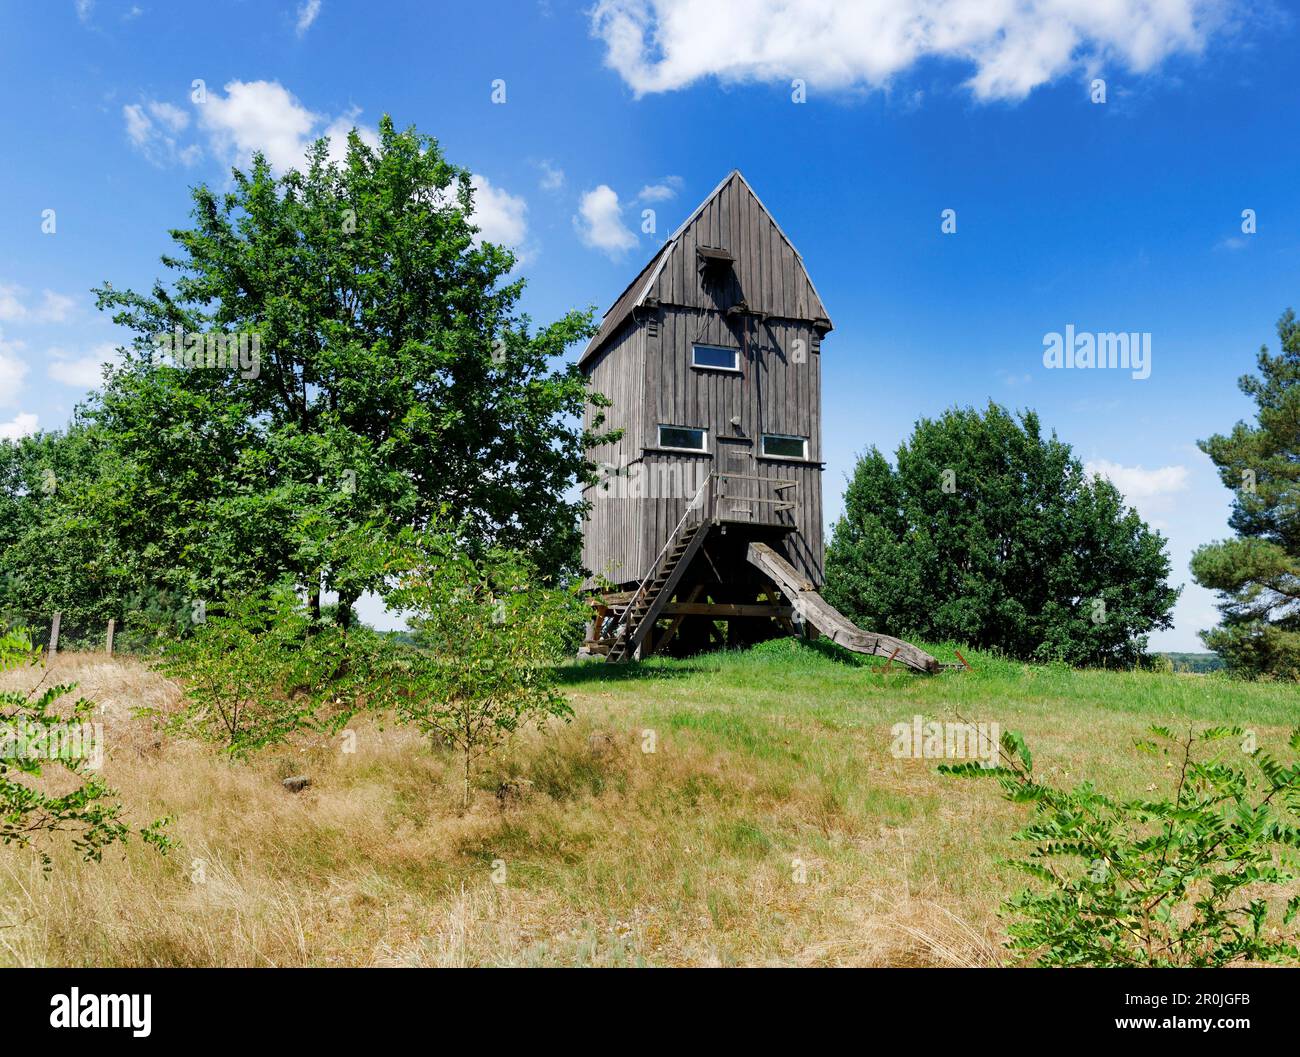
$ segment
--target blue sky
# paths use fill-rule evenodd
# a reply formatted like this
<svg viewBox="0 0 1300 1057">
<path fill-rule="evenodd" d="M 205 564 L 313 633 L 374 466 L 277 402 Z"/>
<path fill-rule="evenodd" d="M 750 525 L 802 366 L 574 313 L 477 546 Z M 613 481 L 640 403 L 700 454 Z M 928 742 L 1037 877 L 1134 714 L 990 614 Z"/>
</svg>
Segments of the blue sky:
<svg viewBox="0 0 1300 1057">
<path fill-rule="evenodd" d="M 225 184 L 230 167 L 259 146 L 282 168 L 318 133 L 374 126 L 383 112 L 436 136 L 451 159 L 475 172 L 484 233 L 518 248 L 529 284 L 525 307 L 539 321 L 588 304 L 603 310 L 665 237 L 731 168 L 740 168 L 802 253 L 836 327 L 822 348 L 827 516 L 834 518 L 855 453 L 873 444 L 891 453 L 919 416 L 992 400 L 1034 410 L 1086 461 L 1108 474 L 1171 543 L 1175 582 L 1184 583 L 1195 546 L 1225 535 L 1230 498 L 1194 442 L 1251 414 L 1235 384 L 1287 305 L 1300 305 L 1300 143 L 1294 65 L 1300 23 L 1279 6 L 1186 0 L 1137 5 L 898 1 L 889 10 L 804 0 L 716 0 L 690 11 L 686 0 L 457 4 L 276 0 L 210 0 L 203 4 L 0 0 L 0 143 L 0 436 L 62 427 L 122 335 L 93 309 L 92 285 L 146 286 L 158 275 L 169 228 L 186 224 L 191 183 Z M 1044 335 L 1072 325 L 1080 332 L 1149 332 L 1151 377 L 1120 370 L 1046 370 Z M 1190 584 L 1157 648 L 1199 649 L 1195 632 L 1216 622 L 1212 596 Z M 640 231 L 645 208 L 655 209 L 656 232 Z M 943 210 L 955 210 L 956 232 L 941 232 Z M 1254 210 L 1256 231 L 1243 232 L 1243 210 Z M 1105 80 L 1105 102 L 1093 102 L 1095 79 Z M 46 210 L 54 210 L 54 233 L 41 231 Z"/>
</svg>

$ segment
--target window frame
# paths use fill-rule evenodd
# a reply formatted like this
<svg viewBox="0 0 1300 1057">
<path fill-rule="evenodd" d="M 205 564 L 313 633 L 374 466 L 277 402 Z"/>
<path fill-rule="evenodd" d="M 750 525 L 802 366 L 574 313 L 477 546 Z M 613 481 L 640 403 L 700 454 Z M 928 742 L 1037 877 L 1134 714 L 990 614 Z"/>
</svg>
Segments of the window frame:
<svg viewBox="0 0 1300 1057">
<path fill-rule="evenodd" d="M 709 437 L 709 430 L 704 427 L 694 427 L 678 425 L 667 423 L 659 423 L 657 427 L 656 438 L 659 450 L 687 452 L 694 454 L 711 454 L 708 443 Z M 701 447 L 685 447 L 663 443 L 663 429 L 687 431 L 701 434 Z"/>
<path fill-rule="evenodd" d="M 790 435 L 765 432 L 760 435 L 760 447 L 759 454 L 761 458 L 780 459 L 791 461 L 809 461 L 809 437 L 797 435 Z M 767 450 L 767 442 L 769 438 L 780 440 L 799 440 L 802 445 L 802 453 L 798 455 L 785 455 L 772 453 Z"/>
<path fill-rule="evenodd" d="M 691 353 L 691 365 L 694 369 L 715 371 L 738 374 L 742 373 L 740 365 L 740 349 L 736 347 L 717 345 L 704 342 L 692 342 Z M 729 353 L 732 358 L 732 367 L 718 365 L 701 363 L 697 361 L 696 352 L 700 349 L 705 349 Z"/>
</svg>

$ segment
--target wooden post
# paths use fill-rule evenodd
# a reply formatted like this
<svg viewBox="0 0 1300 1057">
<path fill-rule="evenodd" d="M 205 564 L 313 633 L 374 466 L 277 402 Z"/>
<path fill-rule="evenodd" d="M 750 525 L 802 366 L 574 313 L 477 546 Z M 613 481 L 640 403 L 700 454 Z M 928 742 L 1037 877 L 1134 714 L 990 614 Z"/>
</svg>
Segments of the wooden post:
<svg viewBox="0 0 1300 1057">
<path fill-rule="evenodd" d="M 48 655 L 52 658 L 57 654 L 61 617 L 61 610 L 54 613 L 52 622 Z"/>
<path fill-rule="evenodd" d="M 115 626 L 115 618 L 110 618 L 108 622 L 106 646 L 106 653 L 110 658 L 113 654 L 113 650 Z"/>
</svg>

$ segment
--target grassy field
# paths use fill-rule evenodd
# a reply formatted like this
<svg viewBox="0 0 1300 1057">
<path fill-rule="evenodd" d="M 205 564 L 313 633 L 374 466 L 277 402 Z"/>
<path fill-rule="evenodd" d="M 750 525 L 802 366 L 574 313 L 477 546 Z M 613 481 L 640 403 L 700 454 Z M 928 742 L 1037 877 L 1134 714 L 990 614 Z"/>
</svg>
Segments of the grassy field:
<svg viewBox="0 0 1300 1057">
<path fill-rule="evenodd" d="M 0 965 L 986 965 L 1004 962 L 998 904 L 1020 881 L 996 865 L 1025 811 L 1002 801 L 994 784 L 943 778 L 931 760 L 893 758 L 890 727 L 913 716 L 993 722 L 1026 735 L 1041 770 L 1068 782 L 1085 778 L 1135 791 L 1170 780 L 1163 763 L 1131 749 L 1149 724 L 1241 723 L 1285 756 L 1284 733 L 1300 721 L 1300 689 L 1293 684 L 1247 684 L 1210 676 L 1068 670 L 1027 666 L 968 652 L 974 671 L 925 677 L 863 665 L 787 640 L 766 650 L 623 667 L 579 666 L 563 672 L 576 717 L 542 734 L 530 731 L 480 771 L 471 810 L 460 811 L 455 758 L 422 744 L 410 731 L 356 721 L 354 754 L 341 751 L 343 739 L 308 738 L 244 764 L 226 762 L 205 746 L 162 735 L 135 709 L 174 707 L 178 689 L 136 663 L 83 654 L 59 656 L 55 676 L 102 705 L 108 754 L 104 772 L 138 825 L 168 814 L 180 846 L 165 858 L 138 844 L 86 865 L 62 847 L 48 877 L 30 852 L 0 847 Z M 30 686 L 42 673 L 30 670 L 3 675 L 6 687 Z M 313 784 L 296 795 L 280 784 L 290 774 L 308 774 Z"/>
</svg>

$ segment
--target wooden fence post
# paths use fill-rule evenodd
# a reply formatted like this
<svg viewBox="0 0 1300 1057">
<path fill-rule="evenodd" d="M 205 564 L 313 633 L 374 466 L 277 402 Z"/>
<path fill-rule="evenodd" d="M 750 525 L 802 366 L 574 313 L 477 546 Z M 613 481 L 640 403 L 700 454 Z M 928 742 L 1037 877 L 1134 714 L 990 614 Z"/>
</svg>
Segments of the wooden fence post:
<svg viewBox="0 0 1300 1057">
<path fill-rule="evenodd" d="M 113 652 L 114 637 L 115 627 L 115 618 L 110 618 L 108 622 L 106 650 L 108 656 L 112 658 Z"/>
<path fill-rule="evenodd" d="M 52 622 L 48 654 L 52 659 L 57 653 L 61 619 L 61 610 L 54 613 Z"/>
</svg>

